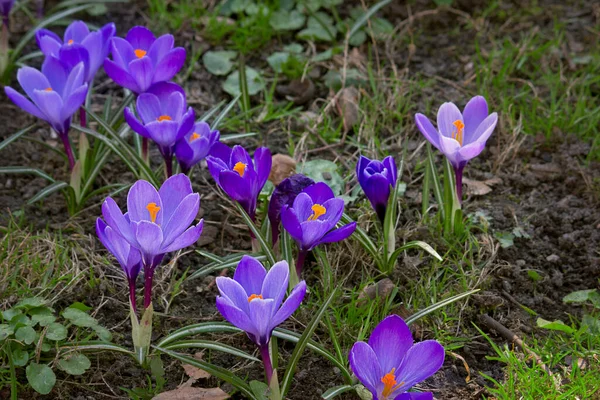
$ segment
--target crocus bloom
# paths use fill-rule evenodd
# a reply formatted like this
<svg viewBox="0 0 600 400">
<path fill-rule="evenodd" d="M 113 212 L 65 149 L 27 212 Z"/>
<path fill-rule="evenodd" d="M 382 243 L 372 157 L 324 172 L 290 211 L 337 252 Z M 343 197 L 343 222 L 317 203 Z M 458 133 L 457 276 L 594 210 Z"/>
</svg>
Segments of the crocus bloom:
<svg viewBox="0 0 600 400">
<path fill-rule="evenodd" d="M 0 0 L 0 13 L 2 16 L 3 20 L 3 24 L 7 27 L 8 27 L 9 21 L 9 14 L 15 2 L 15 0 Z"/>
<path fill-rule="evenodd" d="M 195 124 L 193 130 L 177 142 L 175 149 L 175 154 L 183 172 L 186 173 L 196 164 L 207 157 L 212 147 L 220 139 L 220 134 L 218 130 L 211 130 L 211 129 L 208 123 L 202 121 Z"/>
<path fill-rule="evenodd" d="M 36 41 L 42 52 L 47 58 L 52 57 L 58 58 L 70 68 L 72 68 L 80 62 L 84 63 L 84 80 L 90 85 L 95 75 L 108 55 L 111 38 L 115 35 L 116 30 L 114 22 L 107 24 L 99 30 L 94 32 L 90 32 L 88 26 L 82 21 L 74 21 L 67 28 L 62 39 L 54 33 L 46 29 L 41 29 L 36 32 Z"/>
<path fill-rule="evenodd" d="M 135 311 L 136 304 L 135 297 L 136 280 L 141 268 L 141 255 L 139 251 L 133 247 L 113 229 L 107 225 L 100 217 L 96 222 L 96 232 L 100 240 L 109 252 L 113 254 L 124 271 L 128 281 L 130 292 L 130 302 Z"/>
<path fill-rule="evenodd" d="M 351 235 L 356 228 L 356 221 L 339 228 L 334 229 L 341 218 L 344 210 L 344 200 L 336 198 L 330 187 L 321 181 L 305 188 L 295 199 L 292 206 L 284 206 L 281 213 L 281 221 L 283 227 L 299 245 L 299 254 L 296 267 L 299 277 L 301 272 L 306 254 L 319 244 L 337 242 L 345 239 Z"/>
<path fill-rule="evenodd" d="M 350 367 L 359 380 L 373 394 L 373 400 L 386 400 L 433 399 L 432 393 L 406 393 L 409 389 L 433 375 L 444 363 L 444 348 L 436 340 L 428 340 L 414 344 L 411 332 L 406 323 L 398 315 L 391 315 L 382 320 L 373 331 L 367 343 L 361 341 L 354 344 L 349 354 Z"/>
<path fill-rule="evenodd" d="M 210 155 L 206 158 L 209 170 L 213 178 L 216 182 L 231 198 L 239 203 L 253 220 L 255 216 L 256 206 L 258 197 L 268 178 L 271 170 L 272 158 L 269 149 L 262 147 L 256 149 L 254 156 L 254 162 L 245 149 L 241 146 L 237 145 L 232 148 L 218 141 L 212 148 Z"/>
<path fill-rule="evenodd" d="M 449 102 L 442 104 L 437 113 L 437 128 L 436 130 L 428 118 L 422 114 L 415 114 L 417 127 L 430 143 L 445 155 L 455 170 L 458 199 L 462 200 L 462 178 L 463 170 L 468 161 L 480 154 L 483 150 L 488 139 L 492 133 L 497 123 L 498 117 L 496 112 L 488 115 L 488 106 L 484 97 L 476 96 L 469 101 L 461 114 L 457 106 Z"/>
<path fill-rule="evenodd" d="M 360 185 L 382 223 L 384 222 L 389 196 L 392 190 L 396 189 L 397 175 L 397 168 L 394 160 L 392 156 L 388 156 L 381 162 L 377 160 L 371 160 L 361 155 L 356 167 L 356 174 Z"/>
<path fill-rule="evenodd" d="M 127 198 L 127 214 L 123 214 L 114 200 L 109 197 L 105 200 L 102 206 L 102 213 L 107 225 L 116 231 L 132 246 L 140 251 L 146 278 L 145 297 L 145 308 L 149 307 L 151 299 L 152 279 L 155 267 L 162 261 L 164 254 L 184 248 L 191 245 L 197 241 L 201 234 L 203 225 L 203 219 L 196 225 L 191 226 L 198 213 L 200 202 L 199 194 L 193 193 L 191 183 L 188 177 L 183 174 L 178 174 L 166 180 L 158 191 L 149 182 L 142 180 L 137 181 L 130 189 Z"/>
<path fill-rule="evenodd" d="M 312 179 L 300 174 L 295 174 L 283 180 L 280 184 L 276 186 L 271 196 L 268 209 L 268 216 L 270 221 L 272 233 L 272 241 L 274 245 L 277 241 L 279 236 L 279 227 L 281 220 L 281 213 L 282 209 L 285 205 L 292 206 L 293 203 L 297 195 L 307 187 L 315 183 Z"/>
<path fill-rule="evenodd" d="M 220 293 L 216 300 L 216 307 L 227 321 L 246 332 L 249 338 L 259 346 L 265 367 L 268 381 L 272 375 L 272 365 L 270 360 L 268 346 L 272 332 L 276 327 L 290 317 L 300 305 L 306 293 L 306 284 L 303 280 L 293 288 L 287 299 L 283 301 L 288 287 L 289 273 L 289 267 L 286 261 L 277 262 L 267 271 L 258 260 L 249 256 L 244 256 L 237 266 L 233 279 L 226 277 L 217 277 L 216 283 Z"/>
<path fill-rule="evenodd" d="M 129 107 L 124 110 L 125 120 L 133 130 L 145 138 L 152 139 L 157 145 L 165 160 L 169 177 L 172 164 L 172 159 L 176 142 L 181 139 L 192 130 L 194 123 L 194 112 L 192 108 L 188 108 L 183 91 L 179 86 L 173 83 L 162 83 L 157 85 L 159 89 L 154 88 L 152 92 L 143 93 L 137 98 L 136 107 L 140 120 L 135 117 L 133 112 Z"/>
<path fill-rule="evenodd" d="M 104 60 L 104 67 L 108 76 L 121 86 L 139 94 L 147 91 L 153 84 L 171 80 L 184 64 L 186 56 L 185 48 L 179 47 L 174 48 L 174 37 L 169 34 L 162 35 L 157 39 L 151 31 L 141 26 L 135 26 L 127 34 L 125 38 L 113 37 L 111 46 L 112 60 L 108 59 Z"/>
<path fill-rule="evenodd" d="M 31 67 L 21 67 L 17 73 L 17 79 L 29 99 L 19 93 L 11 87 L 5 87 L 6 94 L 14 103 L 25 111 L 49 123 L 62 140 L 72 169 L 74 163 L 74 159 L 68 137 L 72 116 L 85 100 L 88 85 L 84 82 L 84 67 L 82 63 L 78 64 L 70 72 L 58 59 L 50 58 L 43 64 L 41 72 Z"/>
</svg>

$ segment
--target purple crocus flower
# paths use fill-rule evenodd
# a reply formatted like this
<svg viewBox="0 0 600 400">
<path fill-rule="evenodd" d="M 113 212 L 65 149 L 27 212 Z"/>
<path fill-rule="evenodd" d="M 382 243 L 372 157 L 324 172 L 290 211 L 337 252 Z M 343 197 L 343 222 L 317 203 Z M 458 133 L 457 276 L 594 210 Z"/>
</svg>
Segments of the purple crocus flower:
<svg viewBox="0 0 600 400">
<path fill-rule="evenodd" d="M 219 130 L 212 130 L 207 122 L 202 121 L 195 124 L 193 130 L 188 134 L 178 141 L 175 147 L 175 155 L 181 167 L 182 172 L 187 173 L 196 164 L 207 157 L 215 143 L 219 141 L 220 135 Z"/>
<path fill-rule="evenodd" d="M 84 80 L 90 85 L 95 75 L 108 55 L 110 42 L 116 31 L 115 23 L 107 24 L 97 31 L 91 32 L 86 24 L 82 21 L 74 21 L 67 28 L 62 39 L 54 33 L 46 29 L 41 29 L 36 32 L 36 41 L 42 52 L 47 58 L 52 57 L 59 59 L 71 69 L 81 61 L 84 65 Z"/>
<path fill-rule="evenodd" d="M 255 217 L 256 205 L 258 197 L 268 178 L 271 170 L 272 160 L 271 154 L 268 148 L 262 147 L 256 149 L 254 156 L 254 162 L 245 149 L 241 146 L 237 145 L 231 148 L 220 142 L 216 142 L 212 148 L 210 155 L 206 158 L 209 170 L 213 178 L 216 182 L 231 198 L 239 203 L 253 220 Z"/>
<path fill-rule="evenodd" d="M 171 80 L 184 64 L 187 52 L 181 47 L 174 48 L 174 37 L 169 34 L 162 35 L 157 39 L 151 31 L 141 26 L 134 26 L 127 34 L 125 38 L 113 37 L 111 46 L 112 60 L 108 59 L 104 60 L 104 67 L 108 76 L 121 86 L 139 94 L 147 91 L 153 84 Z"/>
<path fill-rule="evenodd" d="M 463 170 L 468 161 L 480 154 L 483 150 L 487 141 L 497 124 L 498 116 L 496 112 L 489 114 L 486 99 L 481 96 L 476 96 L 469 101 L 461 114 L 457 106 L 449 102 L 442 104 L 437 113 L 437 128 L 436 130 L 428 118 L 422 114 L 416 114 L 415 119 L 417 126 L 421 132 L 430 143 L 445 155 L 455 170 L 458 199 L 462 201 L 462 178 Z"/>
<path fill-rule="evenodd" d="M 128 281 L 130 292 L 130 303 L 135 311 L 136 303 L 135 291 L 136 287 L 136 280 L 141 268 L 141 255 L 139 251 L 133 247 L 118 233 L 110 227 L 99 217 L 96 222 L 96 232 L 100 240 L 107 250 L 114 255 L 125 273 Z"/>
<path fill-rule="evenodd" d="M 216 307 L 227 321 L 246 332 L 249 338 L 259 346 L 263 360 L 268 381 L 270 381 L 273 372 L 269 352 L 269 343 L 272 332 L 276 327 L 290 317 L 297 309 L 305 296 L 307 287 L 304 281 L 299 282 L 292 290 L 287 299 L 283 301 L 288 287 L 289 273 L 289 267 L 286 261 L 281 261 L 274 264 L 268 272 L 258 260 L 249 256 L 244 256 L 237 266 L 233 279 L 226 277 L 217 277 L 216 283 L 220 293 L 216 300 Z"/>
<path fill-rule="evenodd" d="M 349 354 L 350 367 L 359 380 L 373 394 L 373 400 L 386 400 L 433 399 L 432 393 L 407 393 L 409 389 L 433 375 L 443 364 L 445 355 L 443 346 L 435 340 L 429 340 L 414 344 L 411 332 L 407 324 L 398 315 L 391 315 L 382 320 L 373 331 L 367 343 L 360 341 L 354 344 Z"/>
<path fill-rule="evenodd" d="M 167 253 L 187 247 L 196 242 L 201 234 L 203 226 L 203 219 L 196 225 L 191 226 L 198 213 L 200 202 L 199 194 L 193 193 L 191 183 L 188 177 L 183 174 L 178 174 L 166 180 L 158 191 L 149 182 L 142 180 L 137 181 L 130 189 L 127 198 L 127 214 L 123 214 L 115 201 L 109 197 L 102 204 L 102 214 L 108 226 L 113 229 L 120 235 L 132 246 L 140 251 L 146 279 L 144 308 L 149 307 L 151 300 L 152 279 L 155 267 L 159 265 L 163 257 Z"/>
<path fill-rule="evenodd" d="M 342 199 L 336 198 L 332 190 L 326 183 L 319 182 L 305 188 L 295 199 L 292 206 L 284 205 L 281 214 L 281 222 L 284 228 L 299 245 L 299 253 L 296 268 L 299 278 L 307 253 L 320 244 L 336 242 L 343 240 L 350 236 L 356 228 L 356 221 L 334 230 L 334 228 L 341 218 L 344 210 L 344 203 Z"/>
<path fill-rule="evenodd" d="M 384 223 L 390 192 L 396 188 L 397 176 L 397 167 L 392 156 L 386 157 L 382 162 L 377 160 L 371 160 L 361 155 L 356 167 L 356 174 L 360 185 L 371 204 L 382 224 Z"/>
<path fill-rule="evenodd" d="M 9 15 L 12 8 L 15 2 L 15 0 L 0 0 L 0 14 L 2 15 L 4 27 L 5 25 L 8 30 L 9 20 Z"/>
<path fill-rule="evenodd" d="M 285 205 L 292 206 L 294 201 L 298 194 L 302 192 L 307 187 L 315 183 L 312 179 L 300 174 L 295 174 L 281 181 L 280 184 L 276 186 L 271 196 L 268 209 L 268 216 L 270 221 L 272 233 L 272 241 L 275 246 L 279 236 L 279 228 L 281 220 L 281 213 L 282 209 Z"/>
<path fill-rule="evenodd" d="M 192 130 L 194 123 L 194 110 L 187 105 L 183 89 L 176 84 L 163 82 L 157 85 L 148 92 L 140 94 L 136 103 L 136 109 L 141 121 L 136 118 L 132 109 L 128 108 L 124 110 L 125 119 L 132 129 L 143 137 L 154 140 L 164 158 L 168 176 L 171 176 L 172 159 L 176 142 L 181 139 Z"/>
<path fill-rule="evenodd" d="M 11 87 L 5 87 L 6 94 L 14 103 L 25 111 L 49 123 L 62 140 L 72 169 L 74 165 L 74 158 L 68 136 L 72 117 L 85 100 L 88 86 L 84 81 L 84 68 L 83 63 L 78 64 L 70 72 L 58 59 L 50 58 L 43 64 L 41 72 L 31 67 L 21 67 L 17 73 L 17 79 L 29 99 L 19 93 Z"/>
</svg>

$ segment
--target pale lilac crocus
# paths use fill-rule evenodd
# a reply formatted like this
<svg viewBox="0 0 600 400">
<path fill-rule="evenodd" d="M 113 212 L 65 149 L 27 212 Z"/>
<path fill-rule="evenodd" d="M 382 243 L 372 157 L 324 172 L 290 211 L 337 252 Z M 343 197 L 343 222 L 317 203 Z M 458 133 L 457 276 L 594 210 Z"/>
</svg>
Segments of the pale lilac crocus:
<svg viewBox="0 0 600 400">
<path fill-rule="evenodd" d="M 395 315 L 391 315 L 382 320 L 373 331 L 367 343 L 360 341 L 355 343 L 349 354 L 350 367 L 359 380 L 373 394 L 373 400 L 417 400 L 433 399 L 432 393 L 422 393 L 408 392 L 412 387 L 433 375 L 443 365 L 445 353 L 443 346 L 435 340 L 427 340 L 415 344 L 410 329 L 401 317 Z"/>
<path fill-rule="evenodd" d="M 437 113 L 437 130 L 426 116 L 419 113 L 414 116 L 418 128 L 429 142 L 446 156 L 454 169 L 456 178 L 457 199 L 462 200 L 462 182 L 463 170 L 467 163 L 482 152 L 488 139 L 493 132 L 498 120 L 498 116 L 496 112 L 489 114 L 486 99 L 481 96 L 476 96 L 467 103 L 462 114 L 455 104 L 449 102 L 442 104 Z"/>
<path fill-rule="evenodd" d="M 249 256 L 244 256 L 237 266 L 233 279 L 226 277 L 217 277 L 216 283 L 220 293 L 216 300 L 216 307 L 226 320 L 235 326 L 245 331 L 249 338 L 259 347 L 264 365 L 267 381 L 270 382 L 273 372 L 272 364 L 269 353 L 269 344 L 273 330 L 291 316 L 296 310 L 304 298 L 307 288 L 304 280 L 296 284 L 285 301 L 284 300 L 287 291 L 289 278 L 289 267 L 286 261 L 277 262 L 267 271 L 259 261 Z"/>
</svg>

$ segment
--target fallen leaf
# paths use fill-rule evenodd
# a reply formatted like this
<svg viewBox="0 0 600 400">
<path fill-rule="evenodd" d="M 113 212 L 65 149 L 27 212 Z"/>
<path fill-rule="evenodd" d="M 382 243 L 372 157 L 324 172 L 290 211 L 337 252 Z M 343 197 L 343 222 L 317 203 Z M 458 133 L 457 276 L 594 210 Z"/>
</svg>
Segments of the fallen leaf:
<svg viewBox="0 0 600 400">
<path fill-rule="evenodd" d="M 206 379 L 212 376 L 207 372 L 201 369 L 188 364 L 182 364 L 182 366 L 185 372 L 188 376 L 194 380 L 202 379 Z"/>
<path fill-rule="evenodd" d="M 271 171 L 269 176 L 269 180 L 275 185 L 277 185 L 287 178 L 294 174 L 296 170 L 296 161 L 291 157 L 287 155 L 281 154 L 276 154 L 272 156 L 272 166 Z"/>
<path fill-rule="evenodd" d="M 483 181 L 472 180 L 467 178 L 463 178 L 463 183 L 467 185 L 467 192 L 472 195 L 481 196 L 490 193 L 492 190 L 491 186 L 502 183 L 502 179 L 495 177 L 490 179 Z"/>
<path fill-rule="evenodd" d="M 358 104 L 359 100 L 359 91 L 354 87 L 348 87 L 341 89 L 336 98 L 336 109 L 338 113 L 343 119 L 344 131 L 347 132 L 359 121 L 359 108 Z"/>
<path fill-rule="evenodd" d="M 177 389 L 161 393 L 153 398 L 153 400 L 223 400 L 229 398 L 228 394 L 219 388 L 206 388 L 186 387 L 182 387 Z"/>
<path fill-rule="evenodd" d="M 391 294 L 393 290 L 396 286 L 389 278 L 384 278 L 375 284 L 367 286 L 363 290 L 359 295 L 358 299 L 360 304 L 362 300 L 368 299 L 373 300 L 377 298 L 381 299 L 385 299 Z"/>
<path fill-rule="evenodd" d="M 276 88 L 276 92 L 280 95 L 285 96 L 289 101 L 293 101 L 297 105 L 301 105 L 307 103 L 314 98 L 316 91 L 315 85 L 311 79 L 306 77 L 303 79 L 295 79 L 291 81 L 288 85 L 278 85 Z"/>
</svg>

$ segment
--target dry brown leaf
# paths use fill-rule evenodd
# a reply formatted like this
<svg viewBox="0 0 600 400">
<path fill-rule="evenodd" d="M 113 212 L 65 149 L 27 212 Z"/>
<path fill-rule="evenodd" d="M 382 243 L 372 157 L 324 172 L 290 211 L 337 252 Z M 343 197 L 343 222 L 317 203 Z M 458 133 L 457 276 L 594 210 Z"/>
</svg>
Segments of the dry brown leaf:
<svg viewBox="0 0 600 400">
<path fill-rule="evenodd" d="M 153 400 L 224 400 L 229 398 L 228 394 L 219 388 L 206 388 L 186 387 L 182 387 L 177 389 L 161 393 L 153 398 Z"/>
<path fill-rule="evenodd" d="M 477 196 L 481 196 L 490 193 L 492 190 L 491 186 L 502 183 L 502 179 L 495 177 L 490 179 L 483 181 L 472 180 L 467 178 L 463 178 L 463 183 L 467 185 L 467 192 L 472 195 Z"/>
<path fill-rule="evenodd" d="M 211 374 L 201 369 L 191 365 L 187 364 L 182 364 L 182 366 L 188 376 L 195 381 L 196 380 L 201 379 L 205 379 L 211 377 Z"/>
<path fill-rule="evenodd" d="M 269 176 L 269 180 L 275 185 L 278 185 L 282 181 L 295 173 L 296 167 L 296 161 L 289 156 L 282 154 L 275 154 L 272 158 L 272 168 Z"/>
<path fill-rule="evenodd" d="M 359 303 L 362 303 L 361 300 L 369 299 L 373 300 L 377 298 L 381 299 L 385 299 L 391 294 L 393 290 L 396 286 L 389 278 L 384 278 L 375 284 L 365 287 L 358 297 Z"/>
<path fill-rule="evenodd" d="M 337 112 L 343 118 L 344 131 L 347 132 L 359 121 L 359 93 L 357 89 L 353 87 L 348 87 L 341 89 L 337 96 L 336 107 Z"/>
</svg>

